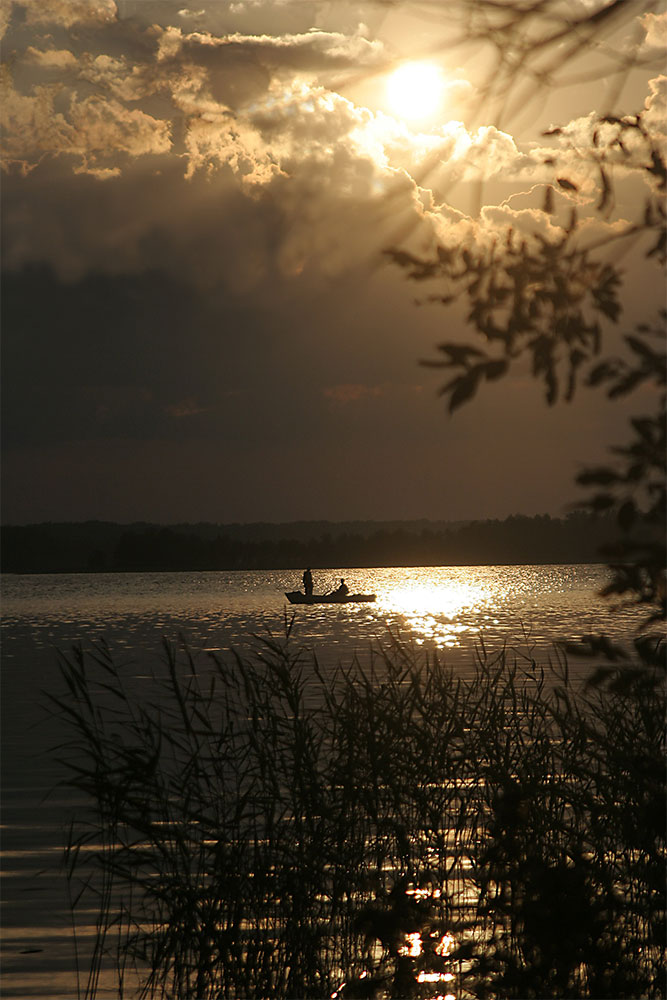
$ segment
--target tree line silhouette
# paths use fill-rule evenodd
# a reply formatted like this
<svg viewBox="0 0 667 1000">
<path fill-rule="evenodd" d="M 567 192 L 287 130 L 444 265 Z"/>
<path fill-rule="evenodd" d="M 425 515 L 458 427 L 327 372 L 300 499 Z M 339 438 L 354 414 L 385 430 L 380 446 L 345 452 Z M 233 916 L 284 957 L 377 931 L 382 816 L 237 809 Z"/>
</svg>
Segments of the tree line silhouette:
<svg viewBox="0 0 667 1000">
<path fill-rule="evenodd" d="M 327 522 L 314 522 L 309 536 L 306 525 L 260 526 L 189 525 L 163 526 L 148 524 L 123 525 L 101 522 L 7 526 L 2 527 L 2 570 L 8 573 L 297 569 L 309 564 L 312 568 L 478 564 L 571 563 L 604 561 L 600 552 L 613 536 L 613 521 L 607 516 L 575 511 L 564 518 L 515 515 L 502 520 L 483 520 L 442 526 L 442 522 L 388 522 L 354 527 Z"/>
</svg>

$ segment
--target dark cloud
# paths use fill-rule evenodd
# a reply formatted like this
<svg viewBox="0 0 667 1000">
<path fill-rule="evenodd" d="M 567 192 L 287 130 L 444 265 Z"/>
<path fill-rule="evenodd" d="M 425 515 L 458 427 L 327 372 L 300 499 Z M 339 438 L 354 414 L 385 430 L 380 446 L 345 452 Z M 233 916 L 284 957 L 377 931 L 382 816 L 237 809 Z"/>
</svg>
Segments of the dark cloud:
<svg viewBox="0 0 667 1000">
<path fill-rule="evenodd" d="M 31 266 L 6 276 L 3 307 L 4 355 L 5 446 L 11 448 L 28 444 L 96 439 L 178 438 L 184 436 L 222 434 L 233 402 L 252 385 L 252 364 L 259 373 L 272 353 L 258 313 L 247 303 L 219 301 L 215 307 L 189 286 L 160 271 L 149 271 L 136 275 L 88 274 L 76 282 L 64 283 L 47 266 Z"/>
<path fill-rule="evenodd" d="M 88 275 L 75 282 L 62 282 L 48 267 L 26 269 L 6 276 L 4 307 L 4 437 L 5 517 L 9 520 L 80 517 L 237 520 L 298 517 L 499 516 L 518 510 L 560 510 L 572 494 L 573 454 L 582 461 L 595 454 L 621 414 L 612 409 L 594 424 L 583 403 L 554 412 L 541 409 L 532 380 L 500 386 L 448 422 L 435 394 L 437 379 L 425 377 L 416 364 L 438 338 L 443 317 L 437 310 L 415 310 L 405 285 L 388 272 L 312 284 L 308 290 L 292 282 L 262 285 L 257 295 L 215 300 L 168 274 L 152 271 L 134 275 Z"/>
</svg>

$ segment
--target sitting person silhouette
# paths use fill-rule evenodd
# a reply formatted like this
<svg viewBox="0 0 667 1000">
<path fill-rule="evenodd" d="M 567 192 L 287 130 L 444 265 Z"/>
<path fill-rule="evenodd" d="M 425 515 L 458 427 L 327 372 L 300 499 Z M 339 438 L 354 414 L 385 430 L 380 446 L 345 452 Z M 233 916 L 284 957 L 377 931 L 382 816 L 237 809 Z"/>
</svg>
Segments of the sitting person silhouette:
<svg viewBox="0 0 667 1000">
<path fill-rule="evenodd" d="M 346 584 L 344 579 L 341 578 L 340 584 L 333 593 L 335 596 L 342 597 L 346 597 L 349 593 L 349 589 Z"/>
<path fill-rule="evenodd" d="M 302 577 L 303 581 L 304 589 L 306 596 L 312 596 L 313 592 L 313 579 L 312 574 L 310 568 L 307 568 Z"/>
</svg>

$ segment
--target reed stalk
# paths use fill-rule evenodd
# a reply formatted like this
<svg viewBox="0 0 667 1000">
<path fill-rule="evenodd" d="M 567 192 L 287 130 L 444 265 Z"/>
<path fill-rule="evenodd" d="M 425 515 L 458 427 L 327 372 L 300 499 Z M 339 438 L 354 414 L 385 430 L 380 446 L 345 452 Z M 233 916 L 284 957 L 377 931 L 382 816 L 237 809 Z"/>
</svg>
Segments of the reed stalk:
<svg viewBox="0 0 667 1000">
<path fill-rule="evenodd" d="M 394 638 L 329 675 L 293 644 L 288 631 L 283 640 L 258 640 L 254 656 L 196 658 L 186 647 L 164 646 L 164 669 L 142 684 L 117 665 L 106 647 L 60 654 L 64 688 L 51 702 L 69 725 L 70 737 L 61 749 L 71 785 L 87 794 L 90 808 L 69 841 L 68 871 L 78 906 L 97 906 L 98 932 L 84 995 L 92 997 L 113 980 L 119 996 L 199 998 L 454 997 L 458 998 L 663 997 L 665 956 L 664 689 L 660 683 L 636 683 L 631 691 L 573 682 L 564 653 L 545 665 L 480 647 L 473 679 L 458 679 L 438 656 L 418 651 Z"/>
</svg>

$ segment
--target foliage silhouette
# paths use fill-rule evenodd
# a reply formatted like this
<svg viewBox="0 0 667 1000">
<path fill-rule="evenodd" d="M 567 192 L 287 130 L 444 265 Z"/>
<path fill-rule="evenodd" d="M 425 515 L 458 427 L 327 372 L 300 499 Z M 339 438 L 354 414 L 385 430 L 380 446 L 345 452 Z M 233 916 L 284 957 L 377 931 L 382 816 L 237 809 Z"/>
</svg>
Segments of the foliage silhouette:
<svg viewBox="0 0 667 1000">
<path fill-rule="evenodd" d="M 507 376 L 527 360 L 533 376 L 542 383 L 547 403 L 553 405 L 561 397 L 570 402 L 579 385 L 605 389 L 609 399 L 615 400 L 641 387 L 652 390 L 655 410 L 631 419 L 631 441 L 613 448 L 614 462 L 585 470 L 577 477 L 580 485 L 594 489 L 583 505 L 592 510 L 614 513 L 621 539 L 606 551 L 615 575 L 606 593 L 632 599 L 651 608 L 650 624 L 666 618 L 666 525 L 665 375 L 667 364 L 664 343 L 667 314 L 665 308 L 624 336 L 625 357 L 605 343 L 605 324 L 617 324 L 622 314 L 620 269 L 612 262 L 611 247 L 631 240 L 643 242 L 646 266 L 658 265 L 663 282 L 667 251 L 667 169 L 663 147 L 646 122 L 643 112 L 622 117 L 611 114 L 592 116 L 586 141 L 570 137 L 567 128 L 552 128 L 544 135 L 561 137 L 563 152 L 573 151 L 597 178 L 598 196 L 595 211 L 607 220 L 615 202 L 614 168 L 643 183 L 646 198 L 635 221 L 608 228 L 608 236 L 594 240 L 573 206 L 568 222 L 554 227 L 549 238 L 539 231 L 518 233 L 508 226 L 503 240 L 472 239 L 465 245 L 438 245 L 430 255 L 420 256 L 400 247 L 385 252 L 415 282 L 437 282 L 438 290 L 425 298 L 447 305 L 462 298 L 468 301 L 467 322 L 476 340 L 438 344 L 438 357 L 422 363 L 445 372 L 446 380 L 440 391 L 447 399 L 450 414 L 471 400 L 483 384 Z M 544 221 L 554 216 L 554 191 L 577 192 L 577 184 L 561 174 L 557 153 L 545 160 L 553 179 L 546 185 L 542 214 Z M 616 2 L 586 17 L 587 29 L 598 20 L 626 13 L 634 5 Z M 551 4 L 537 4 L 529 10 L 546 17 Z M 516 19 L 522 16 L 518 5 L 510 5 Z"/>
</svg>

